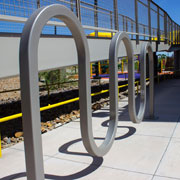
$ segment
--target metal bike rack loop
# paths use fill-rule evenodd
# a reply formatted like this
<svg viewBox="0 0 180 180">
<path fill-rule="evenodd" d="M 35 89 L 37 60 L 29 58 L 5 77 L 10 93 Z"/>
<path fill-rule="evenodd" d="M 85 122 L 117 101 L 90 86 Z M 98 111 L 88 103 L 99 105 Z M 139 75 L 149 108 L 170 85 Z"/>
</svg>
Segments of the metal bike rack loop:
<svg viewBox="0 0 180 180">
<path fill-rule="evenodd" d="M 148 117 L 145 118 L 150 119 L 155 119 L 154 112 L 154 63 L 153 52 L 151 44 L 146 42 L 147 43 L 143 43 L 141 47 L 140 59 L 141 61 L 141 71 L 143 67 L 144 68 L 145 68 L 143 72 L 144 72 L 143 79 L 144 81 L 146 76 L 146 66 L 145 61 L 146 63 L 146 54 L 148 51 L 149 63 L 149 94 L 149 113 Z M 147 85 L 143 84 L 143 88 L 141 84 L 141 96 L 142 96 L 140 100 L 141 102 L 143 99 L 142 93 L 143 95 L 144 93 L 144 97 L 146 100 L 146 86 Z M 142 79 L 142 76 L 141 77 Z M 141 82 L 141 79 L 140 80 Z"/>
<path fill-rule="evenodd" d="M 129 113 L 131 121 L 135 123 L 139 123 L 143 120 L 145 112 L 146 104 L 146 79 L 145 81 L 146 73 L 146 68 L 145 59 L 141 60 L 141 75 L 140 79 L 141 83 L 141 89 L 140 108 L 137 116 L 136 114 L 135 95 L 135 86 L 134 81 L 135 83 L 134 70 L 134 56 L 132 44 L 130 39 L 127 33 L 125 32 L 118 32 L 113 38 L 111 42 L 111 43 L 113 47 L 111 50 L 111 53 L 114 54 L 113 58 L 117 60 L 118 51 L 119 45 L 122 40 L 125 46 L 128 58 L 128 105 Z M 148 46 L 148 51 L 150 51 L 150 46 Z"/>
<path fill-rule="evenodd" d="M 26 167 L 28 180 L 44 180 L 44 174 L 42 150 L 42 142 L 40 130 L 41 126 L 40 121 L 40 114 L 39 107 L 40 109 L 38 82 L 38 46 L 41 32 L 45 24 L 53 17 L 58 18 L 64 22 L 71 31 L 75 41 L 78 56 L 79 74 L 79 85 L 80 107 L 80 119 L 81 131 L 83 142 L 87 150 L 91 155 L 102 156 L 108 152 L 113 142 L 117 127 L 117 115 L 118 117 L 117 108 L 117 72 L 115 76 L 114 68 L 116 63 L 114 60 L 110 64 L 110 94 L 111 98 L 110 105 L 110 121 L 109 126 L 105 140 L 100 147 L 97 147 L 94 140 L 92 130 L 92 118 L 90 88 L 90 58 L 87 40 L 81 24 L 75 15 L 65 7 L 61 5 L 54 4 L 49 6 L 43 7 L 35 11 L 27 21 L 24 27 L 20 43 L 20 70 L 21 92 L 23 120 L 24 141 L 25 147 Z"/>
</svg>

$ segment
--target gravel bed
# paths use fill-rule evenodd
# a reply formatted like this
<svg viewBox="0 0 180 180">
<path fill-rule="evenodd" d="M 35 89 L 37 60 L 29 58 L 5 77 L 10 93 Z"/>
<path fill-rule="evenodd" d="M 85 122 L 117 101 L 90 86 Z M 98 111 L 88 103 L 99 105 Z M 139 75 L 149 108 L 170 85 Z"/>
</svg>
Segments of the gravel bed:
<svg viewBox="0 0 180 180">
<path fill-rule="evenodd" d="M 79 118 L 80 114 L 79 109 L 79 102 L 74 102 L 69 104 L 61 106 L 56 108 L 41 112 L 41 133 L 45 133 L 61 126 L 64 124 Z M 23 141 L 22 122 L 22 118 L 18 118 L 10 121 L 5 122 L 0 124 L 1 136 L 1 142 L 2 148 L 6 148 L 15 144 L 19 142 Z M 53 104 L 59 102 L 74 98 L 79 96 L 77 87 L 70 87 L 62 89 L 53 91 L 48 96 L 47 92 L 40 92 L 40 107 L 46 106 L 49 104 Z M 7 96 L 4 94 L 3 98 L 1 95 L 0 108 L 0 118 L 22 112 L 21 111 L 20 93 L 14 93 L 14 92 Z M 106 93 L 92 97 L 92 110 L 94 111 L 108 104 L 108 99 L 109 93 Z M 91 91 L 92 93 L 101 91 L 109 88 L 109 84 L 105 83 L 101 83 L 100 85 L 93 81 Z M 2 85 L 6 82 L 1 80 L 0 85 L 1 86 L 0 91 L 9 89 L 13 89 L 8 85 Z M 11 81 L 11 84 L 14 84 L 13 88 L 17 88 L 18 90 L 19 86 L 18 87 L 19 78 L 17 77 L 12 79 L 13 83 Z M 7 83 L 10 84 L 10 81 L 8 79 Z M 123 97 L 122 93 L 120 97 Z M 123 82 L 118 83 L 122 84 Z M 124 90 L 126 89 L 128 88 L 124 88 Z"/>
</svg>

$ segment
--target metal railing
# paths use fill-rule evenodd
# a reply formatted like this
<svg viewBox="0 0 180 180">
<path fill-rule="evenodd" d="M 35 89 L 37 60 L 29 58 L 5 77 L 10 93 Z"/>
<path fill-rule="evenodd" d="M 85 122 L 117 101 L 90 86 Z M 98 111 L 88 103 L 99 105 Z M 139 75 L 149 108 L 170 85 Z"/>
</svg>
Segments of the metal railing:
<svg viewBox="0 0 180 180">
<path fill-rule="evenodd" d="M 137 43 L 141 40 L 145 40 L 163 42 L 170 44 L 179 44 L 180 38 L 180 26 L 175 23 L 165 11 L 153 2 L 148 0 L 144 1 L 140 0 L 129 0 L 125 1 L 121 0 L 114 0 L 110 1 L 100 0 L 102 1 L 94 0 L 29 0 L 31 1 L 23 0 L 14 1 L 8 0 L 0 0 L 0 32 L 13 33 L 21 33 L 24 26 L 25 19 L 18 22 L 18 18 L 27 18 L 38 8 L 55 3 L 64 5 L 76 14 L 81 22 L 86 33 L 88 35 L 95 32 L 94 36 L 98 38 L 98 32 L 102 31 L 107 32 L 127 31 L 130 35 L 131 39 L 136 39 Z M 51 21 L 55 21 L 54 25 L 49 25 L 45 26 L 42 32 L 43 34 L 60 35 L 71 35 L 67 28 L 63 26 L 55 17 Z M 131 9 L 127 9 L 129 5 Z M 125 11 L 122 7 L 126 7 Z"/>
</svg>

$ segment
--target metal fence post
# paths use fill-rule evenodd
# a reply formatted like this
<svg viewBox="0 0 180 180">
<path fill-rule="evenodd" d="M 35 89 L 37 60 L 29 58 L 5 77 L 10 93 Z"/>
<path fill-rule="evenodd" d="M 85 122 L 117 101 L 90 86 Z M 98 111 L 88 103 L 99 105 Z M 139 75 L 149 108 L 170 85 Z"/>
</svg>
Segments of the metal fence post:
<svg viewBox="0 0 180 180">
<path fill-rule="evenodd" d="M 171 44 L 171 22 L 169 18 L 169 44 Z"/>
<path fill-rule="evenodd" d="M 126 16 L 126 32 L 128 32 L 128 21 Z"/>
<path fill-rule="evenodd" d="M 40 0 L 37 0 L 37 8 L 40 8 Z"/>
<path fill-rule="evenodd" d="M 81 22 L 81 13 L 80 0 L 76 0 L 76 14 L 80 22 Z"/>
<path fill-rule="evenodd" d="M 167 15 L 168 14 L 164 13 L 164 34 L 165 40 L 165 44 L 167 44 Z"/>
<path fill-rule="evenodd" d="M 74 0 L 70 0 L 71 4 L 71 10 L 73 13 L 74 8 L 73 3 Z"/>
<path fill-rule="evenodd" d="M 110 26 L 112 30 L 113 28 L 113 24 L 112 11 L 110 11 Z M 111 35 L 113 38 L 113 33 L 111 31 Z"/>
<path fill-rule="evenodd" d="M 151 9 L 150 4 L 151 6 L 150 1 L 148 1 L 148 21 L 149 35 L 149 40 L 151 43 Z"/>
<path fill-rule="evenodd" d="M 174 38 L 174 44 L 176 44 L 176 24 L 174 22 L 174 30 L 173 34 Z"/>
<path fill-rule="evenodd" d="M 145 34 L 146 33 L 145 26 L 143 26 L 144 39 L 144 41 L 146 37 Z"/>
<path fill-rule="evenodd" d="M 176 44 L 178 44 L 178 24 L 176 24 Z"/>
<path fill-rule="evenodd" d="M 133 33 L 133 21 L 131 19 L 131 32 Z M 133 35 L 132 33 L 131 35 L 131 39 L 133 39 Z"/>
<path fill-rule="evenodd" d="M 174 22 L 174 44 L 176 44 L 176 24 Z"/>
<path fill-rule="evenodd" d="M 173 44 L 173 23 L 171 19 L 171 44 Z"/>
<path fill-rule="evenodd" d="M 125 18 L 122 14 L 123 22 L 123 31 L 125 31 Z"/>
<path fill-rule="evenodd" d="M 98 10 L 97 12 L 98 8 L 97 5 L 98 7 L 98 0 L 94 0 L 94 26 L 97 27 L 98 27 Z M 95 37 L 98 37 L 98 32 L 99 31 L 95 30 Z"/>
<path fill-rule="evenodd" d="M 177 24 L 177 44 L 179 44 L 179 26 Z"/>
<path fill-rule="evenodd" d="M 176 45 L 177 43 L 177 23 L 175 27 L 176 29 L 175 30 L 176 34 L 175 39 Z"/>
<path fill-rule="evenodd" d="M 168 44 L 170 44 L 170 19 L 168 17 Z"/>
<path fill-rule="evenodd" d="M 157 8 L 157 33 L 158 45 L 160 42 L 160 21 L 159 8 Z"/>
<path fill-rule="evenodd" d="M 139 44 L 139 29 L 138 16 L 138 2 L 139 1 L 135 0 L 135 16 L 136 30 L 136 34 L 137 32 L 136 37 L 136 44 Z"/>
<path fill-rule="evenodd" d="M 176 43 L 178 44 L 178 25 L 177 23 L 176 30 L 177 35 L 177 39 Z"/>
<path fill-rule="evenodd" d="M 119 31 L 119 27 L 118 16 L 118 5 L 117 0 L 113 0 L 114 14 L 114 19 L 115 29 Z"/>
</svg>

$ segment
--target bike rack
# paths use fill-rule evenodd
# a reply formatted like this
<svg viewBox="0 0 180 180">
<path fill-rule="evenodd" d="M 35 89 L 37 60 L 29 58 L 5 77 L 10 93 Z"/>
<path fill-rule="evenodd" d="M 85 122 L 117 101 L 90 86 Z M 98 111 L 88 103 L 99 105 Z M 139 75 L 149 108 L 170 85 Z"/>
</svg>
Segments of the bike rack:
<svg viewBox="0 0 180 180">
<path fill-rule="evenodd" d="M 21 98 L 23 118 L 23 124 L 24 138 L 26 162 L 27 176 L 27 180 L 43 180 L 44 178 L 43 156 L 42 151 L 42 140 L 40 130 L 41 125 L 40 122 L 40 110 L 38 80 L 38 46 L 41 32 L 44 26 L 51 18 L 55 17 L 63 21 L 70 30 L 74 38 L 77 50 L 79 74 L 79 86 L 80 108 L 80 126 L 83 143 L 87 151 L 92 155 L 101 157 L 109 151 L 114 141 L 117 128 L 118 116 L 118 86 L 117 63 L 118 48 L 121 41 L 123 41 L 126 48 L 128 59 L 128 70 L 129 76 L 128 80 L 129 84 L 128 88 L 129 92 L 129 111 L 130 117 L 133 122 L 141 122 L 144 116 L 145 106 L 145 70 L 145 59 L 143 62 L 143 70 L 141 75 L 141 79 L 143 86 L 141 94 L 141 98 L 144 102 L 137 117 L 135 111 L 135 99 L 134 70 L 133 51 L 132 44 L 126 32 L 118 32 L 113 38 L 111 42 L 109 51 L 110 67 L 110 118 L 108 130 L 105 139 L 102 144 L 98 147 L 94 140 L 92 126 L 90 77 L 90 57 L 87 39 L 81 24 L 75 15 L 67 8 L 61 5 L 54 4 L 49 6 L 43 7 L 35 11 L 27 21 L 24 27 L 20 43 L 20 71 L 21 93 Z M 151 55 L 151 47 L 148 43 L 145 47 Z M 150 113 L 152 116 L 153 107 L 150 107 Z M 145 49 L 142 54 L 145 58 Z M 153 95 L 150 90 L 150 95 Z M 151 70 L 152 72 L 152 65 Z"/>
<path fill-rule="evenodd" d="M 134 64 L 134 56 L 132 44 L 127 33 L 123 32 L 118 32 L 113 38 L 111 42 L 110 49 L 110 53 L 115 54 L 112 58 L 117 60 L 118 50 L 118 49 L 122 40 L 125 46 L 128 58 L 128 104 L 129 114 L 131 121 L 135 123 L 139 123 L 143 120 L 145 112 L 146 104 L 146 51 L 148 50 L 149 55 L 150 59 L 149 74 L 150 72 L 150 97 L 152 100 L 150 99 L 150 117 L 153 117 L 154 113 L 154 101 L 152 97 L 154 97 L 154 76 L 153 63 L 154 65 L 153 59 L 153 55 L 151 45 L 146 43 L 142 45 L 140 58 L 141 60 L 141 73 L 140 78 L 141 86 L 140 107 L 138 114 L 139 115 L 136 114 L 135 95 L 135 91 Z"/>
</svg>

